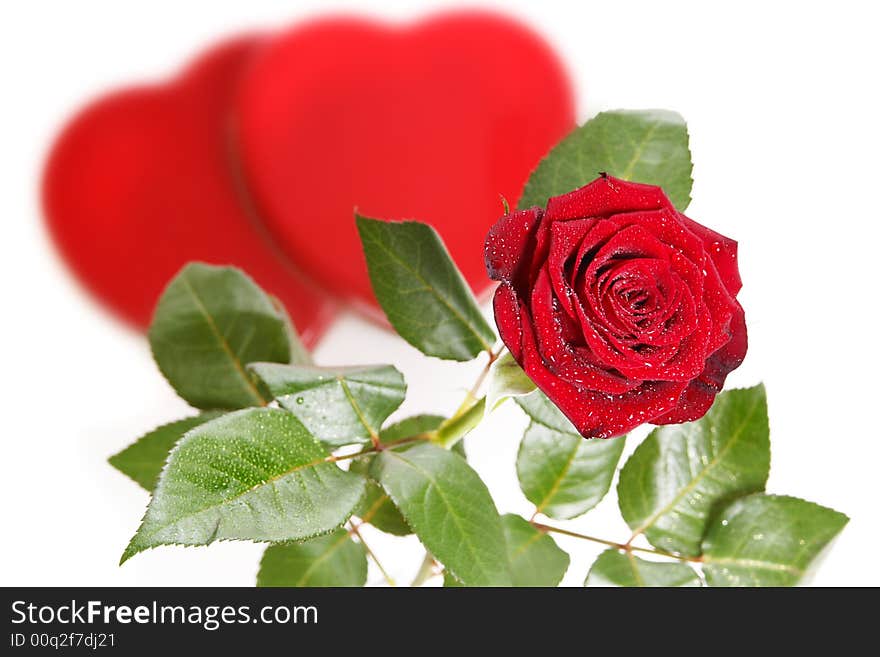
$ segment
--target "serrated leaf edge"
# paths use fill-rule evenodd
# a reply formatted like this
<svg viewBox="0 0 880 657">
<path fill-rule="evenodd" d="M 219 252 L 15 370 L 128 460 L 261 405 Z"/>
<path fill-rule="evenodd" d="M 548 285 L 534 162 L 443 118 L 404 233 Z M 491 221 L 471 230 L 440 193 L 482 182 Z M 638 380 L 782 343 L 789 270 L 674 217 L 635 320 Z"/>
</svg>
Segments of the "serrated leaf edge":
<svg viewBox="0 0 880 657">
<path fill-rule="evenodd" d="M 227 504 L 255 490 L 289 475 L 304 469 L 327 463 L 337 467 L 340 471 L 345 472 L 326 457 L 298 466 L 258 484 L 230 498 L 203 508 L 193 513 L 186 514 L 156 529 L 152 534 L 153 535 L 182 520 Z M 157 547 L 160 545 L 136 546 L 136 540 L 139 536 L 150 507 L 148 504 L 137 530 L 120 558 L 119 566 L 137 554 Z M 348 473 L 359 478 L 362 482 L 361 493 L 358 499 L 345 517 L 336 527 L 324 532 L 320 532 L 304 537 L 299 540 L 305 540 L 330 533 L 347 521 L 351 516 L 366 492 L 366 477 L 358 473 Z M 168 454 L 159 477 L 160 484 L 163 479 L 172 455 L 179 449 L 190 432 L 186 432 Z M 189 544 L 170 542 L 160 544 L 164 546 L 179 545 L 191 546 Z M 216 541 L 213 536 L 204 545 L 209 545 Z M 201 429 L 213 421 L 210 421 L 193 429 Z M 254 409 L 239 409 L 239 413 L 249 412 Z M 257 543 L 272 543 L 269 541 L 250 541 Z M 219 529 L 219 519 L 214 533 Z M 220 539 L 225 540 L 239 540 L 237 539 Z"/>
<path fill-rule="evenodd" d="M 407 464 L 411 468 L 419 472 L 429 480 L 448 508 L 453 508 L 448 502 L 445 495 L 437 484 L 437 480 L 430 472 L 406 459 L 398 452 L 394 450 L 388 450 L 382 453 L 391 455 Z M 465 542 L 468 552 L 472 555 L 474 562 L 480 562 L 475 552 L 469 542 Z M 446 564 L 444 566 L 456 580 L 462 581 L 455 571 Z M 462 535 L 466 534 L 463 529 L 458 518 L 453 515 L 453 519 Z M 418 533 L 411 520 L 401 511 L 404 518 L 413 530 L 418 536 Z M 391 492 L 386 490 L 389 496 L 400 510 L 400 503 Z M 501 528 L 502 534 L 503 537 L 503 528 Z"/>
<path fill-rule="evenodd" d="M 481 350 L 491 353 L 492 347 L 476 326 L 451 305 L 444 297 L 437 293 L 433 285 L 429 284 L 419 273 L 411 268 L 408 263 L 402 260 L 379 240 L 372 238 L 371 242 L 382 249 L 385 253 L 422 283 L 427 291 L 445 306 L 453 315 L 477 340 L 481 346 Z M 372 223 L 416 224 L 427 228 L 447 255 L 452 264 L 454 273 L 466 292 L 470 294 L 476 307 L 478 305 L 469 286 L 449 254 L 441 237 L 434 227 L 429 224 L 412 220 L 387 222 L 382 220 L 364 216 L 356 213 L 355 216 L 358 227 Z M 363 242 L 367 241 L 367 236 L 363 231 L 359 231 Z"/>
<path fill-rule="evenodd" d="M 204 414 L 209 414 L 216 413 L 218 418 L 226 411 L 218 410 L 206 410 L 198 414 L 174 420 L 161 424 L 150 430 L 142 434 L 127 446 L 107 458 L 107 462 L 116 470 L 138 485 L 140 487 L 150 493 L 150 489 L 145 488 L 142 484 L 129 474 L 119 467 L 115 461 L 123 454 L 149 435 L 178 423 L 183 422 L 197 418 Z M 172 449 L 165 456 L 160 473 L 160 477 L 168 461 Z M 186 435 L 187 431 L 178 439 L 178 443 Z M 217 418 L 209 418 L 204 424 L 211 421 Z"/>
<path fill-rule="evenodd" d="M 206 320 L 210 330 L 217 340 L 220 347 L 227 355 L 232 363 L 233 367 L 245 384 L 243 388 L 254 400 L 257 406 L 266 406 L 270 400 L 265 399 L 257 387 L 247 374 L 246 369 L 246 363 L 242 363 L 235 355 L 228 342 L 222 334 L 202 301 L 187 278 L 190 268 L 194 265 L 203 267 L 218 271 L 223 270 L 230 270 L 244 277 L 266 300 L 269 306 L 279 320 L 284 324 L 286 334 L 291 324 L 285 314 L 279 312 L 269 295 L 244 271 L 236 267 L 220 266 L 198 261 L 191 261 L 184 266 L 169 282 L 159 296 L 159 303 L 170 288 L 179 278 L 193 298 L 200 312 Z M 147 332 L 151 356 L 162 376 L 171 388 L 180 396 L 177 388 L 160 365 L 155 353 L 153 343 L 156 339 L 152 333 L 152 326 L 153 318 Z M 238 409 L 230 407 L 194 407 L 200 410 L 211 411 L 230 411 Z M 294 350 L 293 346 L 289 342 L 288 349 L 291 354 Z M 190 402 L 181 396 L 189 405 Z"/>
<path fill-rule="evenodd" d="M 732 557 L 713 558 L 710 554 L 706 554 L 701 542 L 702 564 L 734 565 L 761 570 L 790 573 L 800 580 L 808 571 L 795 566 L 756 559 L 739 559 Z M 835 509 L 796 496 L 772 494 L 756 492 L 729 501 L 718 513 L 722 513 L 729 507 L 751 497 L 794 500 L 822 510 L 828 511 L 837 516 L 843 521 L 837 532 L 829 539 L 828 543 L 835 539 L 851 520 L 848 515 Z"/>
<path fill-rule="evenodd" d="M 633 530 L 633 537 L 642 534 L 652 527 L 661 517 L 667 513 L 701 482 L 709 472 L 718 465 L 720 461 L 739 440 L 746 425 L 757 409 L 758 405 L 757 399 L 748 412 L 747 416 L 741 419 L 740 424 L 733 436 L 728 440 L 724 446 L 688 484 L 678 491 L 673 499 L 653 514 L 639 526 Z M 621 483 L 619 479 L 618 484 L 618 497 L 620 494 L 619 490 Z M 740 388 L 734 390 L 749 390 L 753 388 Z M 762 383 L 754 387 L 763 387 Z M 645 444 L 644 441 L 638 448 Z M 624 464 L 623 469 L 628 465 Z"/>
<path fill-rule="evenodd" d="M 305 582 L 317 566 L 324 562 L 338 550 L 345 542 L 350 540 L 353 544 L 358 545 L 366 557 L 366 553 L 362 544 L 353 540 L 351 533 L 345 530 L 345 533 L 323 553 L 311 562 L 302 575 L 293 586 L 298 587 L 309 586 Z M 261 561 L 258 576 L 263 567 L 263 562 L 266 556 L 265 550 Z M 285 543 L 272 543 L 267 549 L 276 546 L 285 546 Z M 337 528 L 319 536 L 330 535 L 339 528 Z M 305 539 L 292 544 L 297 545 L 311 539 Z"/>
</svg>

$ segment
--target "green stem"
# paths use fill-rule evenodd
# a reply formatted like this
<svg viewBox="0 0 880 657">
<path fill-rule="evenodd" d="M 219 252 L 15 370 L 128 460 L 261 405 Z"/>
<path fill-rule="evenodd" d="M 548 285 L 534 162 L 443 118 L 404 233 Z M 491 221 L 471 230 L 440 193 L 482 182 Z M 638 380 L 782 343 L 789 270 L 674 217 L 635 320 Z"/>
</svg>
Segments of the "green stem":
<svg viewBox="0 0 880 657">
<path fill-rule="evenodd" d="M 386 582 L 391 587 L 396 587 L 396 582 L 389 574 L 378 559 L 375 554 L 364 540 L 359 530 L 358 526 L 352 523 L 351 525 L 350 532 L 358 538 L 365 551 L 377 566 Z"/>
<path fill-rule="evenodd" d="M 428 552 L 426 552 L 424 559 L 417 573 L 410 586 L 413 587 L 417 587 L 421 586 L 431 578 L 434 574 L 435 558 Z"/>
<path fill-rule="evenodd" d="M 702 557 L 690 557 L 676 554 L 657 549 L 645 548 L 634 546 L 628 543 L 621 543 L 579 533 L 533 521 L 530 523 L 541 532 L 550 532 L 581 539 L 605 545 L 628 553 L 634 551 L 646 553 L 677 560 L 698 563 L 703 561 Z"/>
<path fill-rule="evenodd" d="M 437 429 L 433 441 L 447 449 L 450 449 L 475 427 L 479 424 L 484 415 L 486 401 L 484 396 L 468 404 L 462 411 L 447 420 Z"/>
<path fill-rule="evenodd" d="M 488 357 L 487 362 L 471 388 L 466 394 L 461 404 L 452 416 L 443 422 L 438 429 L 434 431 L 430 439 L 449 450 L 481 421 L 485 413 L 485 396 L 478 398 L 478 394 L 490 371 L 492 365 L 499 357 L 503 351 L 503 347 L 497 352 L 487 349 Z"/>
</svg>

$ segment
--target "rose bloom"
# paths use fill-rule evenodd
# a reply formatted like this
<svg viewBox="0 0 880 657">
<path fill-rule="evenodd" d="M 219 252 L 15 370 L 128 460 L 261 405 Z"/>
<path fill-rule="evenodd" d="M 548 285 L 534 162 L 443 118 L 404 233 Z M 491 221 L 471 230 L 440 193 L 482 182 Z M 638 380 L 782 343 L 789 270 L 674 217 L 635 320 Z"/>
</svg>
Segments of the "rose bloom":
<svg viewBox="0 0 880 657">
<path fill-rule="evenodd" d="M 677 211 L 659 187 L 629 182 L 604 175 L 583 188 L 549 200 L 545 210 L 537 207 L 507 214 L 492 227 L 486 241 L 485 259 L 490 278 L 501 282 L 494 296 L 494 313 L 502 340 L 525 372 L 585 437 L 607 438 L 620 435 L 644 423 L 670 424 L 696 420 L 704 415 L 723 386 L 726 376 L 742 362 L 748 345 L 743 311 L 735 297 L 741 286 L 737 263 L 737 243 L 699 224 Z"/>
</svg>

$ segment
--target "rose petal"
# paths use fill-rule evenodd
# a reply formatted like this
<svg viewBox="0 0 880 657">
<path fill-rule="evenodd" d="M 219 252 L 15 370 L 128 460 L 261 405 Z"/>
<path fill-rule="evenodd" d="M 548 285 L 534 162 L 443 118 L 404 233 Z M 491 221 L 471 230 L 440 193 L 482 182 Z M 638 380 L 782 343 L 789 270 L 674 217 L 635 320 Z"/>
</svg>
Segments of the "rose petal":
<svg viewBox="0 0 880 657">
<path fill-rule="evenodd" d="M 505 281 L 512 280 L 524 259 L 530 254 L 528 248 L 533 240 L 535 231 L 544 212 L 538 207 L 526 210 L 513 212 L 500 218 L 489 231 L 484 246 L 484 258 L 489 277 L 494 280 Z"/>
<path fill-rule="evenodd" d="M 551 240 L 551 232 L 552 222 L 542 220 L 540 223 L 536 232 L 533 248 L 528 267 L 528 275 L 522 277 L 525 279 L 524 284 L 530 287 L 534 282 L 537 277 L 540 270 L 545 264 L 547 260 L 549 252 Z M 524 296 L 528 296 L 527 290 L 521 291 Z"/>
<path fill-rule="evenodd" d="M 677 424 L 696 420 L 704 416 L 714 401 L 717 391 L 697 380 L 693 380 L 679 398 L 677 407 L 671 411 L 654 418 L 650 422 L 655 425 Z"/>
<path fill-rule="evenodd" d="M 601 219 L 596 221 L 588 232 L 583 235 L 575 261 L 575 265 L 571 273 L 572 278 L 568 284 L 572 289 L 576 289 L 578 279 L 583 277 L 584 271 L 589 264 L 594 260 L 596 254 L 615 236 L 619 229 L 618 225 L 606 219 Z M 568 309 L 573 319 L 578 319 L 578 314 L 573 302 Z"/>
<path fill-rule="evenodd" d="M 703 243 L 699 237 L 690 230 L 681 219 L 682 215 L 668 208 L 657 211 L 643 212 L 627 212 L 613 215 L 609 218 L 623 228 L 635 225 L 640 226 L 649 232 L 666 245 L 677 249 L 701 267 L 706 257 Z"/>
<path fill-rule="evenodd" d="M 680 283 L 676 286 L 677 295 L 671 312 L 659 317 L 660 326 L 654 327 L 652 331 L 639 334 L 638 338 L 642 343 L 658 346 L 664 346 L 678 343 L 697 329 L 699 322 L 699 316 L 700 306 L 695 300 L 689 289 L 684 285 Z"/>
<path fill-rule="evenodd" d="M 602 317 L 603 321 L 607 321 L 603 314 L 597 287 L 602 277 L 600 269 L 609 265 L 609 261 L 627 258 L 652 258 L 667 262 L 673 251 L 642 227 L 635 225 L 618 231 L 597 251 L 595 255 L 578 276 L 580 282 L 575 280 L 575 288 L 588 296 L 585 300 L 597 317 Z M 587 292 L 592 289 L 592 293 Z"/>
<path fill-rule="evenodd" d="M 681 252 L 675 250 L 670 259 L 670 265 L 672 269 L 682 280 L 695 299 L 701 299 L 704 293 L 705 277 L 705 270 Z M 706 259 L 700 259 L 704 267 L 707 263 Z"/>
<path fill-rule="evenodd" d="M 702 240 L 705 250 L 714 263 L 726 288 L 731 296 L 735 296 L 742 287 L 742 283 L 739 272 L 737 256 L 738 246 L 737 242 L 714 231 L 694 221 L 685 215 L 679 213 L 682 223 L 692 232 Z"/>
<path fill-rule="evenodd" d="M 561 306 L 572 318 L 576 317 L 571 298 L 575 294 L 568 281 L 566 273 L 570 266 L 575 266 L 574 257 L 579 246 L 597 220 L 593 219 L 583 219 L 564 222 L 556 222 L 550 225 L 550 243 L 547 263 L 547 267 L 554 290 Z"/>
<path fill-rule="evenodd" d="M 522 355 L 522 323 L 520 317 L 520 309 L 518 297 L 513 287 L 507 283 L 502 283 L 496 290 L 493 301 L 494 314 L 500 337 L 514 358 L 519 361 Z"/>
<path fill-rule="evenodd" d="M 653 258 L 667 261 L 674 251 L 661 242 L 656 237 L 641 226 L 632 225 L 614 234 L 597 252 L 576 283 L 579 303 L 575 305 L 587 343 L 601 360 L 606 361 L 610 367 L 618 369 L 628 378 L 634 377 L 623 369 L 639 364 L 642 370 L 660 365 L 673 353 L 674 349 L 649 350 L 636 356 L 632 352 L 629 345 L 613 332 L 595 286 L 601 282 L 602 276 L 600 269 L 614 259 L 623 258 Z"/>
<path fill-rule="evenodd" d="M 705 368 L 699 378 L 702 382 L 716 387 L 718 391 L 722 389 L 727 376 L 732 371 L 739 367 L 743 361 L 747 352 L 748 340 L 744 312 L 738 304 L 730 323 L 730 331 L 731 337 L 729 341 L 711 355 L 706 361 Z"/>
<path fill-rule="evenodd" d="M 706 274 L 704 278 L 705 288 L 703 299 L 713 319 L 713 330 L 707 345 L 707 354 L 711 354 L 728 342 L 730 334 L 729 326 L 738 309 L 741 313 L 741 308 L 736 300 L 729 295 L 722 282 L 713 261 L 708 260 L 706 264 Z"/>
<path fill-rule="evenodd" d="M 565 314 L 555 308 L 553 290 L 546 269 L 542 269 L 534 286 L 530 300 L 531 318 L 531 325 L 537 337 L 537 347 L 547 368 L 566 381 L 591 389 L 599 389 L 611 393 L 623 393 L 639 385 L 640 381 L 628 379 L 617 372 L 598 366 L 595 359 L 583 357 L 583 350 L 575 350 L 563 337 L 563 326 L 560 316 Z"/>
<path fill-rule="evenodd" d="M 583 236 L 576 259 L 581 268 L 593 260 L 597 252 L 620 230 L 620 226 L 616 223 L 607 219 L 598 219 L 593 225 L 590 231 Z"/>
<path fill-rule="evenodd" d="M 657 347 L 646 345 L 644 349 L 638 352 L 634 352 L 632 341 L 623 340 L 613 334 L 603 325 L 590 318 L 579 301 L 575 306 L 579 314 L 586 344 L 595 355 L 597 360 L 605 365 L 618 371 L 626 377 L 638 379 L 653 378 L 655 368 L 659 370 L 676 351 L 676 345 Z"/>
<path fill-rule="evenodd" d="M 742 308 L 738 308 L 733 317 L 730 324 L 731 338 L 727 343 L 707 359 L 704 370 L 699 377 L 693 380 L 680 398 L 676 408 L 669 412 L 652 419 L 651 423 L 656 425 L 673 424 L 697 420 L 705 414 L 711 406 L 715 397 L 723 388 L 727 375 L 741 364 L 747 351 L 747 332 Z"/>
<path fill-rule="evenodd" d="M 608 176 L 603 176 L 581 188 L 564 195 L 549 199 L 545 216 L 550 222 L 569 219 L 593 217 L 607 217 L 616 213 L 643 210 L 656 210 L 662 208 L 674 208 L 660 187 L 626 181 Z"/>
<path fill-rule="evenodd" d="M 676 310 L 681 299 L 680 280 L 671 273 L 668 261 L 649 258 L 635 258 L 621 261 L 607 268 L 600 277 L 595 294 L 599 299 L 606 318 L 620 327 L 621 331 L 631 334 L 635 338 L 641 339 L 659 324 L 664 324 Z M 636 297 L 644 304 L 638 308 L 633 305 L 632 296 Z"/>
<path fill-rule="evenodd" d="M 660 368 L 653 368 L 653 372 L 645 372 L 644 376 L 660 380 L 689 381 L 700 374 L 704 367 L 707 351 L 707 345 L 712 329 L 712 323 L 711 318 L 704 304 L 700 303 L 695 314 L 698 320 L 696 329 L 680 341 L 675 351 Z"/>
<path fill-rule="evenodd" d="M 673 409 L 688 383 L 670 382 L 647 382 L 628 392 L 616 395 L 584 389 L 560 378 L 547 368 L 537 349 L 534 336 L 529 326 L 525 323 L 522 328 L 523 346 L 521 365 L 527 374 L 574 425 L 584 438 L 609 438 L 621 435 L 642 424 Z"/>
<path fill-rule="evenodd" d="M 712 329 L 711 317 L 704 303 L 696 300 L 690 291 L 691 286 L 697 288 L 698 294 L 702 289 L 702 275 L 697 273 L 693 265 L 680 252 L 672 251 L 672 259 L 677 262 L 676 270 L 687 277 L 688 286 L 681 282 L 676 286 L 680 292 L 675 298 L 675 304 L 663 318 L 668 324 L 663 326 L 670 332 L 670 339 L 648 334 L 623 338 L 613 333 L 607 315 L 600 305 L 600 312 L 593 315 L 583 312 L 582 324 L 587 344 L 596 351 L 602 360 L 628 378 L 664 381 L 677 381 L 688 380 L 698 375 L 702 370 Z M 658 267 L 669 266 L 668 261 L 645 259 L 645 262 L 656 262 Z M 592 299 L 602 295 L 600 289 L 589 295 L 581 294 Z M 631 226 L 628 231 L 644 231 L 640 226 Z M 629 260 L 618 266 L 624 267 L 637 260 Z M 673 276 L 680 281 L 677 273 Z"/>
</svg>

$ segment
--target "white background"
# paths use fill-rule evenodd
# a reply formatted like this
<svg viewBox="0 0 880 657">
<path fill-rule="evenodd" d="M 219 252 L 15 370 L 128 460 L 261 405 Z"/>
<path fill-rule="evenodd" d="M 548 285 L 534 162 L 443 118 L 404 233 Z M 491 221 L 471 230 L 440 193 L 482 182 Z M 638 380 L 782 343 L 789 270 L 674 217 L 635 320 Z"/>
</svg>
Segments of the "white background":
<svg viewBox="0 0 880 657">
<path fill-rule="evenodd" d="M 751 348 L 744 366 L 730 377 L 729 385 L 768 384 L 774 458 L 768 491 L 802 496 L 848 513 L 852 519 L 814 577 L 814 585 L 880 585 L 878 570 L 867 565 L 880 541 L 877 519 L 880 441 L 877 431 L 878 313 L 878 151 L 877 65 L 880 53 L 871 3 L 738 2 L 723 10 L 721 3 L 581 2 L 506 2 L 490 2 L 527 21 L 553 41 L 566 61 L 578 86 L 581 119 L 611 108 L 668 108 L 680 111 L 689 122 L 696 180 L 689 215 L 739 241 Z M 209 41 L 242 28 L 279 26 L 318 10 L 339 7 L 395 18 L 412 18 L 447 3 L 405 1 L 361 3 L 303 2 L 78 2 L 3 3 L 0 13 L 0 183 L 2 319 L 0 325 L 2 408 L 0 584 L 174 585 L 252 585 L 262 547 L 243 543 L 152 550 L 118 568 L 117 562 L 147 503 L 147 493 L 108 466 L 105 459 L 154 425 L 187 414 L 152 364 L 144 338 L 118 325 L 71 280 L 45 238 L 35 188 L 49 139 L 75 107 L 113 85 L 170 74 Z M 316 356 L 325 365 L 381 360 L 396 363 L 408 377 L 411 393 L 401 412 L 450 412 L 479 367 L 433 362 L 378 328 L 350 315 L 327 334 Z M 472 460 L 491 488 L 501 510 L 530 514 L 514 475 L 514 459 L 524 421 L 514 406 L 503 408 L 467 441 Z M 368 533 L 369 542 L 397 578 L 408 581 L 422 556 L 413 540 Z M 620 540 L 628 536 L 611 493 L 596 510 L 568 525 L 581 531 Z M 599 548 L 583 541 L 559 540 L 574 557 L 565 583 L 580 585 Z"/>
</svg>

